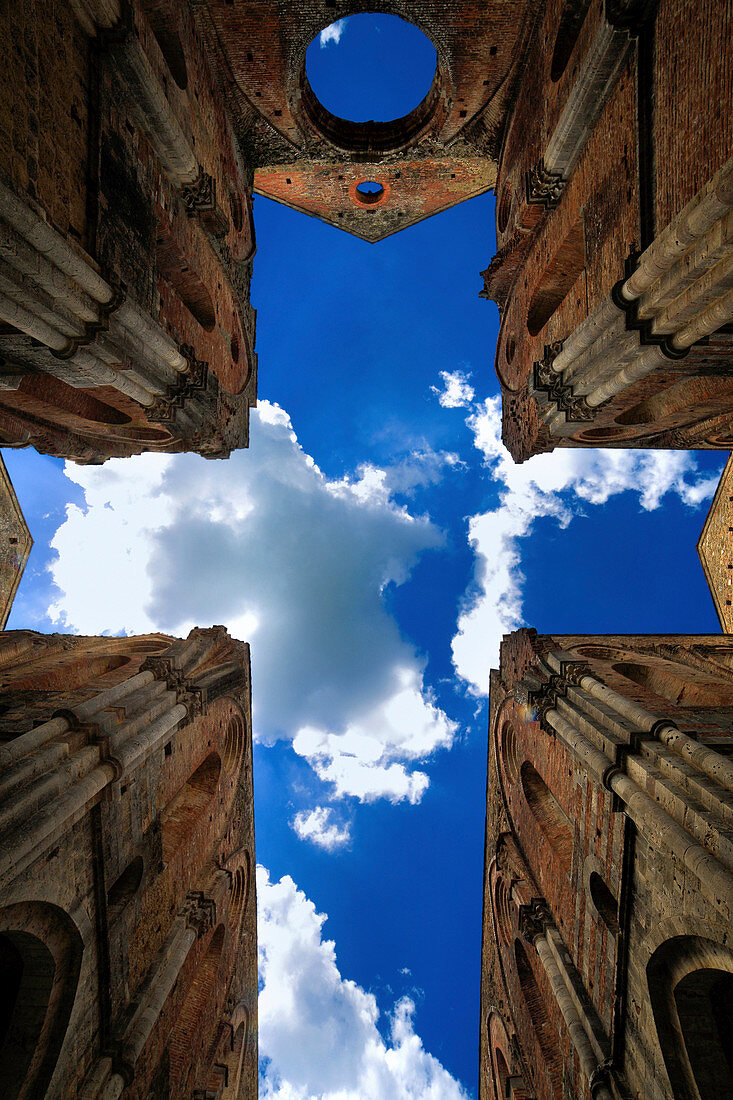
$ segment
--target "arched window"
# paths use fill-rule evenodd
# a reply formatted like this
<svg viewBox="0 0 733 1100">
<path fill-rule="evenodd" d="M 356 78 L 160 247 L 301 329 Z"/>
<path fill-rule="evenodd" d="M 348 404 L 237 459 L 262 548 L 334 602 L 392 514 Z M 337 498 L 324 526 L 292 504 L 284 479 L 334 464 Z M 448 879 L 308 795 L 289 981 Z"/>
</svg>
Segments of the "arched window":
<svg viewBox="0 0 733 1100">
<path fill-rule="evenodd" d="M 221 759 L 218 753 L 211 753 L 189 778 L 183 786 L 162 811 L 161 820 L 162 857 L 164 862 L 168 863 L 193 830 L 203 816 L 218 787 L 221 770 Z"/>
<path fill-rule="evenodd" d="M 686 1051 L 701 1100 L 720 1100 L 725 1096 L 733 1096 L 733 974 L 715 969 L 693 970 L 674 987 L 674 999 L 679 1018 Z"/>
<path fill-rule="evenodd" d="M 121 914 L 135 895 L 140 885 L 144 867 L 142 857 L 137 856 L 125 868 L 109 889 L 107 899 L 107 907 L 108 919 L 111 923 Z"/>
<path fill-rule="evenodd" d="M 214 932 L 204 956 L 194 974 L 171 1034 L 169 1044 L 171 1064 L 171 1095 L 189 1095 L 183 1084 L 187 1073 L 201 1058 L 202 1053 L 208 1048 L 212 1029 L 216 1026 L 217 1018 L 209 1018 L 211 1006 L 217 991 L 217 980 L 225 936 L 225 927 L 220 924 Z"/>
<path fill-rule="evenodd" d="M 590 0 L 566 0 L 561 16 L 555 41 L 550 72 L 552 82 L 557 82 L 564 73 L 582 28 L 588 10 L 590 6 Z"/>
<path fill-rule="evenodd" d="M 52 664 L 39 665 L 36 671 L 12 680 L 13 691 L 70 691 L 88 685 L 91 680 L 105 675 L 130 663 L 130 657 L 122 655 L 100 655 L 76 658 Z"/>
<path fill-rule="evenodd" d="M 512 202 L 512 190 L 510 182 L 506 182 L 503 187 L 497 210 L 497 227 L 499 232 L 502 233 L 506 230 L 509 220 Z"/>
<path fill-rule="evenodd" d="M 211 331 L 215 328 L 216 317 L 214 303 L 208 290 L 197 273 L 187 263 L 167 226 L 158 225 L 156 261 L 159 272 L 178 294 L 184 304 L 193 317 L 204 330 Z"/>
<path fill-rule="evenodd" d="M 169 70 L 175 82 L 180 89 L 185 90 L 187 86 L 188 80 L 185 58 L 180 38 L 174 26 L 174 22 L 176 17 L 175 6 L 170 4 L 169 0 L 145 0 L 143 7 L 146 13 L 151 29 L 165 60 Z"/>
<path fill-rule="evenodd" d="M 612 892 L 603 879 L 597 872 L 593 871 L 590 875 L 589 884 L 591 899 L 602 920 L 611 933 L 615 936 L 619 931 L 618 912 L 618 902 Z"/>
<path fill-rule="evenodd" d="M 229 719 L 223 741 L 223 758 L 225 770 L 230 773 L 235 772 L 240 766 L 244 751 L 245 739 L 245 727 L 241 714 L 235 713 Z"/>
<path fill-rule="evenodd" d="M 537 336 L 560 306 L 576 281 L 583 272 L 585 264 L 585 247 L 584 230 L 582 220 L 578 220 L 565 238 L 546 268 L 531 298 L 527 316 L 527 328 L 532 336 Z"/>
<path fill-rule="evenodd" d="M 629 661 L 615 664 L 613 667 L 616 672 L 647 690 L 677 705 L 684 706 L 733 706 L 733 683 L 708 677 L 693 668 L 683 670 L 670 665 L 660 664 L 649 664 Z"/>
<path fill-rule="evenodd" d="M 679 936 L 667 941 L 656 950 L 647 967 L 650 995 L 657 1032 L 674 1096 L 700 1100 L 722 1100 L 733 1095 L 733 953 L 721 945 L 698 936 Z"/>
<path fill-rule="evenodd" d="M 69 917 L 56 906 L 39 903 L 22 903 L 0 911 L 0 1094 L 4 1100 L 13 1100 L 17 1097 L 44 1097 L 66 1033 L 78 982 L 82 951 L 81 937 Z"/>
<path fill-rule="evenodd" d="M 515 943 L 515 958 L 521 991 L 543 1059 L 546 1064 L 548 1072 L 553 1080 L 558 1076 L 559 1060 L 556 1041 L 551 1022 L 546 1010 L 543 998 L 532 967 L 522 942 L 516 938 Z"/>
<path fill-rule="evenodd" d="M 506 942 L 511 943 L 513 932 L 511 913 L 511 904 L 509 888 L 503 876 L 499 873 L 494 888 L 494 905 L 497 923 L 500 934 Z"/>
<path fill-rule="evenodd" d="M 245 859 L 243 865 L 236 869 L 233 880 L 231 896 L 232 918 L 230 923 L 234 926 L 238 925 L 239 921 L 248 901 L 250 889 L 250 872 L 251 864 L 249 853 L 245 853 Z"/>
<path fill-rule="evenodd" d="M 519 778 L 520 762 L 516 731 L 512 723 L 508 722 L 502 727 L 501 742 L 501 754 L 506 776 L 510 783 L 515 784 Z"/>
<path fill-rule="evenodd" d="M 563 865 L 569 866 L 572 859 L 573 843 L 573 829 L 569 818 L 538 772 L 528 760 L 521 765 L 521 782 L 523 791 L 530 809 L 542 832 Z"/>
<path fill-rule="evenodd" d="M 221 1095 L 221 1100 L 234 1100 L 241 1095 L 241 1081 L 247 1043 L 249 1018 L 246 1010 L 242 1010 L 244 1018 L 233 1033 L 230 1048 L 225 1055 L 225 1062 L 227 1070 L 227 1082 Z"/>
<path fill-rule="evenodd" d="M 496 1069 L 496 1075 L 497 1097 L 504 1098 L 510 1097 L 511 1077 L 505 1058 L 501 1050 L 497 1047 L 494 1052 Z"/>
</svg>

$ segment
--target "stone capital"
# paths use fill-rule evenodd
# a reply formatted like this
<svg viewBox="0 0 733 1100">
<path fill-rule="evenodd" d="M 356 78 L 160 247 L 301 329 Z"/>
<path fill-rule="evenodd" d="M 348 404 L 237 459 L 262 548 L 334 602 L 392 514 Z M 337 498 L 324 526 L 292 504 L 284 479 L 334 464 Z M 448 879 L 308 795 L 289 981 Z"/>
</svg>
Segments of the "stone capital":
<svg viewBox="0 0 733 1100">
<path fill-rule="evenodd" d="M 544 898 L 533 898 L 529 904 L 521 905 L 519 909 L 519 930 L 522 937 L 534 946 L 536 940 L 544 934 L 548 926 L 553 923 L 549 909 Z"/>
<path fill-rule="evenodd" d="M 558 205 L 566 184 L 562 174 L 550 171 L 545 165 L 544 160 L 540 161 L 527 171 L 525 181 L 526 200 L 529 205 L 541 205 L 547 210 L 553 209 Z"/>
<path fill-rule="evenodd" d="M 214 900 L 206 897 L 202 892 L 189 892 L 187 896 L 181 911 L 186 921 L 186 925 L 195 931 L 199 939 L 214 927 L 216 920 L 216 904 Z"/>
</svg>

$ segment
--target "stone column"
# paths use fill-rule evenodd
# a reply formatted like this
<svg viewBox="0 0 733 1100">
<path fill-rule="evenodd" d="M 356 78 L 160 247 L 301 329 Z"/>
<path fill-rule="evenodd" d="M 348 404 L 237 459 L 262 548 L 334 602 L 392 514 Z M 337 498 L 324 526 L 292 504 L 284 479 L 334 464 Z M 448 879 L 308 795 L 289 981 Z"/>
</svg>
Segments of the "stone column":
<svg viewBox="0 0 733 1100">
<path fill-rule="evenodd" d="M 541 899 L 535 899 L 531 905 L 522 907 L 520 914 L 520 932 L 535 949 L 546 974 L 579 1060 L 581 1071 L 588 1081 L 593 1100 L 613 1100 L 613 1096 L 606 1082 L 609 1068 L 604 1059 L 598 1057 L 588 1032 L 595 1037 L 600 1025 L 600 1021 L 591 1021 L 586 1011 L 582 1016 L 570 991 L 575 983 L 571 975 L 561 971 L 566 951 L 558 958 L 551 942 L 553 934 L 560 938 L 553 924 L 545 902 Z"/>
</svg>

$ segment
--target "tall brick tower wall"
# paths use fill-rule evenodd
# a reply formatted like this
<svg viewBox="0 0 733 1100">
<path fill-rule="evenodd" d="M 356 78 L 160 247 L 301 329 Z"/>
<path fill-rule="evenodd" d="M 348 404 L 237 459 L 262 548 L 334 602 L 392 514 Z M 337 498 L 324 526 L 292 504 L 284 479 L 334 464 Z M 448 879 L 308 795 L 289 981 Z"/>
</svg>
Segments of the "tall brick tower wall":
<svg viewBox="0 0 733 1100">
<path fill-rule="evenodd" d="M 249 304 L 250 268 L 255 245 L 251 206 L 251 171 L 244 164 L 229 116 L 216 91 L 210 64 L 188 5 L 161 0 L 83 0 L 50 6 L 35 0 L 2 7 L 0 33 L 4 61 L 0 82 L 0 442 L 91 463 L 148 450 L 193 450 L 217 458 L 247 444 L 249 407 L 255 402 L 254 314 Z"/>
<path fill-rule="evenodd" d="M 243 1100 L 257 1093 L 256 918 L 249 649 L 218 628 L 194 631 L 182 642 L 158 634 L 131 638 L 89 638 L 10 631 L 0 635 L 0 959 L 4 1003 L 0 1044 L 0 1094 L 5 1098 L 169 1100 L 185 1097 Z"/>
<path fill-rule="evenodd" d="M 637 1 L 550 0 L 543 8 L 523 57 L 503 136 L 497 184 L 497 253 L 486 270 L 484 295 L 497 301 L 502 317 L 495 367 L 503 390 L 504 440 L 517 461 L 557 446 L 678 447 L 731 448 L 733 415 L 731 270 L 733 261 L 733 124 L 727 108 L 733 88 L 733 8 L 729 0 L 707 3 L 685 0 Z"/>
<path fill-rule="evenodd" d="M 733 642 L 722 636 L 542 636 L 522 629 L 503 640 L 500 667 L 491 682 L 480 1041 L 480 1100 L 630 1100 L 672 1100 L 733 1095 L 729 1029 L 733 1002 L 733 948 L 729 942 L 733 904 L 733 856 L 729 838 L 733 796 Z"/>
</svg>

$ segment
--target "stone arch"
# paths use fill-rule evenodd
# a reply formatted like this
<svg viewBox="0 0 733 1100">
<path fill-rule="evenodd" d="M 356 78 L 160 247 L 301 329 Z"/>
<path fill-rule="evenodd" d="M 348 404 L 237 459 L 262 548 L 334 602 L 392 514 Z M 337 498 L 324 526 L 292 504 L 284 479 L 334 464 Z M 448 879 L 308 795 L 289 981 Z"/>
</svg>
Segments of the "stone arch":
<svg viewBox="0 0 733 1100">
<path fill-rule="evenodd" d="M 506 777 L 513 786 L 519 779 L 521 760 L 519 753 L 518 738 L 515 726 L 511 721 L 505 721 L 502 726 L 500 735 L 501 757 Z"/>
<path fill-rule="evenodd" d="M 249 852 L 245 852 L 242 863 L 234 870 L 230 900 L 231 912 L 230 924 L 233 928 L 237 928 L 246 909 L 249 900 L 251 884 L 251 861 Z"/>
<path fill-rule="evenodd" d="M 656 949 L 647 966 L 647 979 L 657 1035 L 674 1096 L 678 1100 L 720 1100 L 733 1094 L 733 951 L 707 938 L 684 934 L 665 941 Z"/>
<path fill-rule="evenodd" d="M 161 812 L 161 837 L 163 862 L 168 863 L 191 834 L 200 820 L 205 814 L 214 797 L 219 784 L 221 773 L 221 758 L 218 753 L 212 751 L 189 777 Z"/>
<path fill-rule="evenodd" d="M 246 739 L 246 730 L 244 718 L 237 708 L 230 716 L 227 722 L 222 741 L 222 753 L 223 765 L 226 772 L 231 773 L 239 770 L 244 758 Z"/>
<path fill-rule="evenodd" d="M 560 306 L 585 268 L 585 239 L 582 219 L 578 219 L 570 230 L 545 268 L 531 298 L 527 315 L 527 328 L 531 336 L 537 336 Z"/>
<path fill-rule="evenodd" d="M 528 759 L 521 764 L 520 774 L 521 786 L 528 806 L 540 830 L 556 855 L 561 865 L 565 868 L 569 867 L 571 862 L 574 842 L 572 825 L 568 816 L 533 764 Z"/>
<path fill-rule="evenodd" d="M 17 392 L 17 405 L 30 411 L 35 410 L 40 415 L 60 422 L 71 428 L 87 429 L 92 425 L 124 425 L 130 422 L 131 417 L 80 388 L 74 387 L 50 374 L 30 374 L 24 376 Z"/>
<path fill-rule="evenodd" d="M 245 1006 L 240 1002 L 232 1016 L 230 1037 L 224 1055 L 224 1060 L 227 1072 L 225 1084 L 221 1096 L 221 1100 L 235 1100 L 240 1096 L 242 1075 L 246 1054 L 247 1043 L 249 1036 L 249 1013 Z"/>
<path fill-rule="evenodd" d="M 651 427 L 654 431 L 696 423 L 712 415 L 719 415 L 724 409 L 730 411 L 733 406 L 733 382 L 729 377 L 701 376 L 685 378 L 646 398 L 617 416 L 616 423 L 623 426 Z"/>
<path fill-rule="evenodd" d="M 515 934 L 513 926 L 512 913 L 513 906 L 511 898 L 511 887 L 504 876 L 499 871 L 495 877 L 492 895 L 497 929 L 504 942 L 511 944 Z"/>
<path fill-rule="evenodd" d="M 492 1100 L 502 1100 L 515 1095 L 524 1096 L 524 1086 L 520 1069 L 516 1062 L 516 1057 L 505 1021 L 496 1009 L 491 1010 L 488 1021 L 488 1036 L 493 1088 Z"/>
<path fill-rule="evenodd" d="M 43 902 L 32 901 L 12 904 L 0 911 L 0 971 L 2 975 L 3 1003 L 0 1010 L 0 1094 L 6 1100 L 23 1100 L 45 1095 L 59 1057 L 68 1026 L 79 980 L 83 950 L 82 938 L 71 916 L 58 906 Z"/>
</svg>

